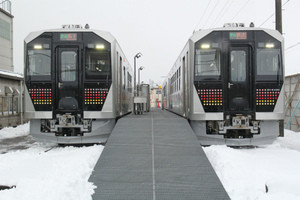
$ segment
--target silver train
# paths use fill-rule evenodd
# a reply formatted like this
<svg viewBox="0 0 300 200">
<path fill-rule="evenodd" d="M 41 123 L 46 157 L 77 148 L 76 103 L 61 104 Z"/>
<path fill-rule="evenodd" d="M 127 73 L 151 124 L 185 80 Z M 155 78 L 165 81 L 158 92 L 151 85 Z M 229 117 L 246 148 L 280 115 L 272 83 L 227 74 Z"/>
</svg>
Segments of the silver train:
<svg viewBox="0 0 300 200">
<path fill-rule="evenodd" d="M 280 33 L 274 30 L 256 28 L 232 27 L 196 31 L 189 39 L 172 68 L 163 86 L 162 92 L 163 98 L 163 107 L 169 110 L 187 118 L 202 145 L 225 144 L 232 146 L 257 145 L 271 143 L 278 136 L 283 134 L 284 100 L 284 75 L 283 38 Z"/>
<path fill-rule="evenodd" d="M 132 69 L 129 63 L 116 40 L 110 33 L 97 30 L 84 29 L 80 26 L 68 25 L 61 29 L 33 32 L 28 35 L 25 40 L 25 116 L 30 119 L 30 133 L 39 141 L 53 142 L 60 144 L 105 143 L 116 122 L 116 119 L 132 111 L 132 98 L 133 94 L 132 83 Z"/>
</svg>

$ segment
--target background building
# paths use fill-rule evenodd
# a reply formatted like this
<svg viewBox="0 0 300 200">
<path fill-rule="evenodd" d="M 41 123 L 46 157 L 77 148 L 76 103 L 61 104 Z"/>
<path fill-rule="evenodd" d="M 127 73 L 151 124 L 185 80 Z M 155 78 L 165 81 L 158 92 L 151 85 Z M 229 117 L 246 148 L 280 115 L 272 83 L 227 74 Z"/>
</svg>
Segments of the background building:
<svg viewBox="0 0 300 200">
<path fill-rule="evenodd" d="M 151 88 L 150 97 L 150 104 L 152 108 L 159 107 L 159 108 L 161 107 L 162 99 L 161 86 L 157 86 L 159 87 L 155 87 Z"/>
<path fill-rule="evenodd" d="M 10 12 L 11 12 L 11 2 L 7 0 L 5 0 L 0 3 L 0 69 L 13 72 L 14 71 L 13 62 L 13 17 Z"/>
<path fill-rule="evenodd" d="M 296 75 L 292 75 L 285 77 L 285 105 L 285 118 L 284 120 L 285 124 L 285 128 L 288 129 L 298 132 L 300 131 L 300 74 L 294 74 Z"/>
<path fill-rule="evenodd" d="M 16 126 L 19 124 L 23 123 L 23 98 L 21 98 L 23 93 L 23 84 L 24 80 L 22 75 L 14 73 L 13 58 L 13 17 L 11 14 L 11 2 L 8 0 L 2 0 L 0 3 L 0 128 L 8 126 Z"/>
</svg>

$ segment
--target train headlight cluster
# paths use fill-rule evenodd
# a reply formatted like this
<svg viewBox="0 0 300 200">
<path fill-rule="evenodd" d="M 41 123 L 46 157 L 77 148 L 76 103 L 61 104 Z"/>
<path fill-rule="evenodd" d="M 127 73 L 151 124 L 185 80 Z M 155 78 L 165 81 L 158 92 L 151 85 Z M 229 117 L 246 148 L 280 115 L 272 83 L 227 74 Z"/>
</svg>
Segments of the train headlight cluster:
<svg viewBox="0 0 300 200">
<path fill-rule="evenodd" d="M 260 48 L 264 48 L 271 49 L 275 47 L 275 44 L 274 43 L 270 43 L 269 41 L 269 43 L 265 43 L 261 42 L 262 43 L 258 43 L 258 47 Z"/>
<path fill-rule="evenodd" d="M 35 46 L 34 44 L 34 49 L 41 50 L 39 49 L 43 49 L 43 48 L 41 44 L 36 44 Z"/>
<path fill-rule="evenodd" d="M 29 94 L 32 100 L 34 105 L 39 104 L 52 104 L 52 92 L 50 88 L 33 88 L 28 90 Z"/>
<path fill-rule="evenodd" d="M 223 102 L 223 93 L 222 89 L 198 89 L 198 94 L 203 105 L 206 106 L 222 106 Z"/>
<path fill-rule="evenodd" d="M 274 43 L 266 43 L 265 47 L 268 48 L 274 48 Z"/>
<path fill-rule="evenodd" d="M 101 50 L 105 49 L 105 45 L 103 44 L 89 44 L 88 43 L 87 48 Z"/>
<path fill-rule="evenodd" d="M 34 44 L 33 47 L 35 50 L 49 49 L 50 47 L 50 45 L 48 44 Z"/>
<path fill-rule="evenodd" d="M 259 106 L 274 106 L 278 98 L 280 93 L 280 89 L 256 89 L 256 105 Z"/>
<path fill-rule="evenodd" d="M 99 49 L 104 49 L 106 47 L 102 44 L 96 44 L 96 47 L 94 48 Z"/>
<path fill-rule="evenodd" d="M 210 44 L 206 43 L 202 44 L 201 45 L 201 49 L 210 49 L 211 48 Z"/>
<path fill-rule="evenodd" d="M 87 105 L 100 104 L 100 105 L 104 104 L 104 102 L 108 94 L 108 89 L 98 88 L 85 88 L 85 104 Z"/>
</svg>

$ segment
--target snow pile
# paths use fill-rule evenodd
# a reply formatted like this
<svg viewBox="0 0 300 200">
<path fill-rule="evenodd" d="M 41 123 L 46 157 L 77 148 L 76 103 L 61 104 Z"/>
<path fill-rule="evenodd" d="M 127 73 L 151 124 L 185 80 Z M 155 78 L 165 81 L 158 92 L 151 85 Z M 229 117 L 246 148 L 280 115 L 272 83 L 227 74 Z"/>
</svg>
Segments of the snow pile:
<svg viewBox="0 0 300 200">
<path fill-rule="evenodd" d="M 11 127 L 7 127 L 0 130 L 0 140 L 12 138 L 18 137 L 25 136 L 29 135 L 29 123 L 21 125 L 19 125 L 19 126 L 15 128 Z"/>
<path fill-rule="evenodd" d="M 95 186 L 91 183 L 88 180 L 99 157 L 103 149 L 103 146 L 96 146 L 76 148 L 74 147 L 67 147 L 63 148 L 55 147 L 49 151 L 49 147 L 39 145 L 26 150 L 10 152 L 5 154 L 0 155 L 0 185 L 17 186 L 13 189 L 0 191 L 0 200 L 13 200 L 17 199 L 22 200 L 73 200 L 88 200 L 93 198 L 91 196 L 94 192 Z"/>
<path fill-rule="evenodd" d="M 229 195 L 232 200 L 238 200 L 243 199 L 252 200 L 279 200 L 286 199 L 293 200 L 300 199 L 300 134 L 285 130 L 285 138 L 279 138 L 271 145 L 250 149 L 235 149 L 224 146 L 212 146 L 204 148 L 204 150 Z"/>
</svg>

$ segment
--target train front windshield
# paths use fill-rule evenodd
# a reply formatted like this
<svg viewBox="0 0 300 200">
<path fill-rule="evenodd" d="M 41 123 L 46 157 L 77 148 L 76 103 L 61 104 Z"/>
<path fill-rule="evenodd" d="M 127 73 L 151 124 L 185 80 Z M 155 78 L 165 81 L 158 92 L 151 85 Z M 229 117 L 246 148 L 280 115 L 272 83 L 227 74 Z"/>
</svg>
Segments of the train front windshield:
<svg viewBox="0 0 300 200">
<path fill-rule="evenodd" d="M 27 75 L 30 76 L 50 76 L 51 74 L 51 51 L 49 50 L 28 50 L 28 70 Z"/>
<path fill-rule="evenodd" d="M 221 75 L 220 62 L 220 51 L 217 49 L 198 49 L 196 50 L 195 61 L 195 76 L 202 77 L 217 79 L 218 80 L 219 79 Z"/>
<path fill-rule="evenodd" d="M 108 52 L 102 52 L 91 50 L 87 50 L 86 53 L 86 61 L 85 74 L 86 78 L 101 78 L 109 77 L 111 74 L 110 57 Z"/>
<path fill-rule="evenodd" d="M 257 78 L 260 79 L 266 79 L 264 78 L 271 79 L 277 79 L 277 76 L 281 76 L 282 74 L 281 68 L 280 65 L 281 60 L 280 57 L 280 49 L 257 49 Z"/>
</svg>

